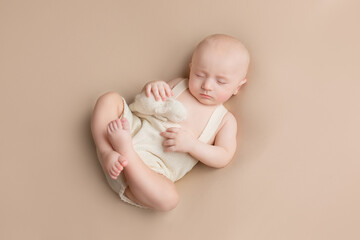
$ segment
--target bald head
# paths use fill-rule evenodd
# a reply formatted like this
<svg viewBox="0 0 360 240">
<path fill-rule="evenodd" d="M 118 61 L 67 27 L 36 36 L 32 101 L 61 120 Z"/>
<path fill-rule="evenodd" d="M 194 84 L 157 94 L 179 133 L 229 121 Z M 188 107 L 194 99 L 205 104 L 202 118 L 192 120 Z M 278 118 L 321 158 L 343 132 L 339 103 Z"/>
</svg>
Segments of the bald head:
<svg viewBox="0 0 360 240">
<path fill-rule="evenodd" d="M 242 71 L 243 78 L 245 78 L 247 71 L 249 66 L 250 58 L 248 51 L 244 45 L 237 39 L 227 35 L 221 34 L 215 34 L 207 37 L 198 44 L 193 54 L 192 58 L 192 62 L 201 54 L 205 51 L 213 51 L 222 56 L 228 56 L 228 59 L 234 62 L 238 68 Z"/>
</svg>

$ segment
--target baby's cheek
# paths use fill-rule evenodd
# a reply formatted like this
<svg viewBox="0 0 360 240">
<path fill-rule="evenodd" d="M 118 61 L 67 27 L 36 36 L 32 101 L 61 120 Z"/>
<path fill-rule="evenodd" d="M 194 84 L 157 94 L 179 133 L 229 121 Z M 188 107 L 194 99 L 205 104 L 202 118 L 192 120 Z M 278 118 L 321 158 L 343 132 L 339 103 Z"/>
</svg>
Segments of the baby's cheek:
<svg viewBox="0 0 360 240">
<path fill-rule="evenodd" d="M 225 93 L 221 93 L 223 94 L 219 94 L 217 98 L 218 102 L 224 103 L 225 102 L 233 95 L 230 95 Z"/>
</svg>

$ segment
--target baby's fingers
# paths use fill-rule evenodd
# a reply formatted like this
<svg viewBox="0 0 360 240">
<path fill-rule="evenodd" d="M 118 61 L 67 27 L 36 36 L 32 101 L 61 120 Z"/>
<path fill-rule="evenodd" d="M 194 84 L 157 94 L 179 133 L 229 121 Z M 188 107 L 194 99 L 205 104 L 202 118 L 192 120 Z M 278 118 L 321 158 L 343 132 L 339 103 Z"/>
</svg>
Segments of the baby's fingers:
<svg viewBox="0 0 360 240">
<path fill-rule="evenodd" d="M 157 86 L 153 86 L 152 89 L 151 89 L 156 101 L 160 100 L 160 98 L 159 91 Z"/>
<path fill-rule="evenodd" d="M 162 145 L 165 147 L 172 146 L 176 145 L 175 144 L 175 141 L 171 139 L 169 140 L 164 141 Z"/>
<path fill-rule="evenodd" d="M 173 95 L 173 94 L 172 90 L 168 84 L 166 84 L 165 88 L 166 94 L 168 97 L 172 97 Z"/>
<path fill-rule="evenodd" d="M 167 127 L 166 132 L 178 133 L 180 130 L 180 128 L 174 127 L 170 127 L 172 128 L 168 128 Z"/>
<path fill-rule="evenodd" d="M 166 138 L 168 138 L 172 139 L 176 137 L 176 133 L 167 132 L 163 132 L 161 133 L 160 134 L 160 135 Z"/>
<path fill-rule="evenodd" d="M 164 89 L 163 86 L 160 86 L 159 88 L 159 92 L 162 99 L 164 102 L 166 99 L 166 94 Z"/>
<path fill-rule="evenodd" d="M 146 96 L 149 97 L 150 97 L 152 88 L 151 89 L 151 84 L 148 84 L 146 87 Z"/>
<path fill-rule="evenodd" d="M 175 146 L 171 146 L 166 148 L 165 147 L 164 152 L 175 152 L 176 151 L 176 147 Z"/>
</svg>

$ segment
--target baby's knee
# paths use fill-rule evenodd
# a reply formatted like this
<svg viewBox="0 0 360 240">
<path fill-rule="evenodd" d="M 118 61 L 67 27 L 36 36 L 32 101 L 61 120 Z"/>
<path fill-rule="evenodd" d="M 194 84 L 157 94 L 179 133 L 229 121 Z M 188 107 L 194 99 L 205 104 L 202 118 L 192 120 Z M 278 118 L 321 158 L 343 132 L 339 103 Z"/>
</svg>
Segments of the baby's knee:
<svg viewBox="0 0 360 240">
<path fill-rule="evenodd" d="M 177 192 L 175 190 L 174 192 L 168 193 L 164 196 L 162 196 L 160 200 L 157 203 L 155 207 L 156 210 L 163 211 L 169 211 L 175 208 L 178 204 L 179 200 L 179 196 Z"/>
<path fill-rule="evenodd" d="M 108 91 L 110 92 L 107 92 L 99 97 L 97 101 L 100 102 L 115 102 L 122 101 L 122 98 L 120 94 L 116 92 L 112 91 Z"/>
<path fill-rule="evenodd" d="M 97 101 L 96 105 L 99 106 L 99 105 L 106 108 L 107 109 L 116 107 L 119 117 L 120 115 L 123 111 L 124 105 L 123 99 L 119 93 L 112 91 L 110 91 L 100 96 Z"/>
</svg>

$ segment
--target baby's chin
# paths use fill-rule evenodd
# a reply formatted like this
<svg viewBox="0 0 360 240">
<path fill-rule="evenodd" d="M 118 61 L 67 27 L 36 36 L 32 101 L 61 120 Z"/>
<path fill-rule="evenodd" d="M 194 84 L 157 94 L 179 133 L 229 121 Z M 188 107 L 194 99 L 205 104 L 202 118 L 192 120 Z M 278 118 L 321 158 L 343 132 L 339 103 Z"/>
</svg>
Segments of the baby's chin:
<svg viewBox="0 0 360 240">
<path fill-rule="evenodd" d="M 216 100 L 218 99 L 210 98 L 204 98 L 200 96 L 197 96 L 196 98 L 198 101 L 199 102 L 205 105 L 218 105 L 223 103 Z"/>
</svg>

